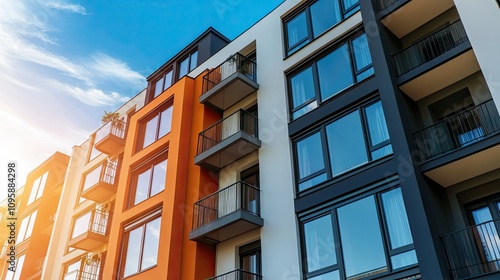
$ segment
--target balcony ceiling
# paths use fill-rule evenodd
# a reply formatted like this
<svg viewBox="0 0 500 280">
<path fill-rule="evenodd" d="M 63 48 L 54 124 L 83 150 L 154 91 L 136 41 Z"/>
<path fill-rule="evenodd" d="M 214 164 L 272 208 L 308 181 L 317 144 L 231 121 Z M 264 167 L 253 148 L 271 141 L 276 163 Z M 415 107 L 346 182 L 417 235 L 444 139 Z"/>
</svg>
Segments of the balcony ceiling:
<svg viewBox="0 0 500 280">
<path fill-rule="evenodd" d="M 417 101 L 443 88 L 463 79 L 468 76 L 480 70 L 480 68 L 472 49 L 464 53 L 431 70 L 400 86 L 401 90 L 415 101 Z"/>
<path fill-rule="evenodd" d="M 382 23 L 394 34 L 399 38 L 403 37 L 437 16 L 454 6 L 453 0 L 412 0 L 382 19 Z"/>
<path fill-rule="evenodd" d="M 447 187 L 472 178 L 486 173 L 493 170 L 500 168 L 500 144 L 455 161 L 426 172 L 424 174 L 442 186 Z"/>
</svg>

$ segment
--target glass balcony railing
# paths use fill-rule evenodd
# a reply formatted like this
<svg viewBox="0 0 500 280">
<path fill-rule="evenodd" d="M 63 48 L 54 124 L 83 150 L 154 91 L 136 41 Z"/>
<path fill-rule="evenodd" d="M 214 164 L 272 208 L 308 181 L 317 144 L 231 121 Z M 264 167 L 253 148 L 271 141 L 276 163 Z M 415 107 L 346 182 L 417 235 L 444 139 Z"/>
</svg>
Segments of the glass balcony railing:
<svg viewBox="0 0 500 280">
<path fill-rule="evenodd" d="M 429 127 L 415 133 L 414 138 L 415 143 L 419 151 L 420 159 L 423 161 L 431 159 L 437 156 L 445 154 L 479 141 L 500 131 L 500 117 L 493 100 L 490 100 L 442 120 Z"/>
</svg>

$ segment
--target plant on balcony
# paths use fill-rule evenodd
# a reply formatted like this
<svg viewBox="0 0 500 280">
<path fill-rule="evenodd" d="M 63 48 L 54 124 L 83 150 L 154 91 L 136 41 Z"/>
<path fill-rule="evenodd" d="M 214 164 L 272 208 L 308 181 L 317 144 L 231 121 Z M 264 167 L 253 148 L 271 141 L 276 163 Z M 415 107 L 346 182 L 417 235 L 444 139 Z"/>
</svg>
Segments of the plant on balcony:
<svg viewBox="0 0 500 280">
<path fill-rule="evenodd" d="M 104 111 L 104 114 L 101 120 L 102 124 L 107 124 L 105 123 L 111 122 L 113 126 L 120 128 L 122 127 L 122 122 L 120 122 L 120 117 L 119 113 L 115 112 L 110 112 Z"/>
</svg>

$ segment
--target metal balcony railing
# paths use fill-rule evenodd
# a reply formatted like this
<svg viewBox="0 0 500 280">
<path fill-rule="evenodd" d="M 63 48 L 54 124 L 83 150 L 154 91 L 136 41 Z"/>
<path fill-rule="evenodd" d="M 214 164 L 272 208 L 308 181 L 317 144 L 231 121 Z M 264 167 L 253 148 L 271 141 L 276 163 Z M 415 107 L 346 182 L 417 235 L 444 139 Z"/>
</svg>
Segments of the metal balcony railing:
<svg viewBox="0 0 500 280">
<path fill-rule="evenodd" d="M 96 233 L 102 235 L 107 235 L 107 231 L 109 219 L 110 217 L 109 212 L 104 211 L 99 209 L 93 209 L 91 215 L 88 231 Z"/>
<path fill-rule="evenodd" d="M 107 159 L 103 164 L 92 171 L 85 176 L 85 180 L 82 192 L 83 192 L 89 189 L 93 186 L 100 182 L 109 184 L 114 186 L 116 175 L 117 175 L 118 159 Z"/>
<path fill-rule="evenodd" d="M 455 115 L 449 117 L 433 125 L 415 133 L 414 138 L 415 143 L 419 151 L 421 162 L 449 152 L 473 143 L 486 137 L 494 134 L 500 132 L 500 116 L 492 99 Z"/>
<path fill-rule="evenodd" d="M 235 73 L 240 73 L 242 74 L 254 82 L 256 82 L 256 63 L 253 61 L 238 53 L 236 53 L 228 58 L 228 59 L 221 64 L 215 68 L 209 71 L 203 78 L 203 87 L 202 94 L 203 94 L 215 87 L 218 84 Z"/>
<path fill-rule="evenodd" d="M 109 135 L 113 135 L 119 138 L 124 139 L 125 133 L 125 128 L 126 124 L 124 121 L 118 120 L 116 121 L 109 121 L 96 131 L 94 143 L 97 143 Z"/>
<path fill-rule="evenodd" d="M 239 210 L 244 210 L 255 215 L 260 216 L 260 193 L 259 189 L 255 187 L 240 181 L 232 185 L 218 191 L 202 199 L 194 204 L 193 221 L 192 228 L 193 230 L 210 223 L 229 214 L 233 213 Z"/>
<path fill-rule="evenodd" d="M 382 10 L 383 10 L 398 1 L 399 0 L 378 0 L 378 4 L 380 12 Z"/>
<path fill-rule="evenodd" d="M 447 234 L 441 237 L 443 241 L 449 264 L 454 279 L 460 279 L 479 276 L 488 273 L 500 271 L 500 239 L 498 234 L 500 227 L 500 220 L 493 220 Z"/>
<path fill-rule="evenodd" d="M 252 114 L 240 109 L 234 113 L 216 123 L 199 134 L 197 152 L 198 155 L 208 150 L 238 132 L 245 132 L 248 134 L 257 138 L 258 124 L 258 118 Z"/>
<path fill-rule="evenodd" d="M 399 75 L 406 73 L 415 68 L 439 56 L 465 42 L 469 40 L 460 19 L 442 28 L 430 35 L 420 40 L 408 47 L 393 55 L 393 58 Z"/>
<path fill-rule="evenodd" d="M 207 279 L 208 280 L 262 280 L 262 276 L 257 274 L 238 269 L 233 271 L 232 271 L 218 276 Z"/>
</svg>

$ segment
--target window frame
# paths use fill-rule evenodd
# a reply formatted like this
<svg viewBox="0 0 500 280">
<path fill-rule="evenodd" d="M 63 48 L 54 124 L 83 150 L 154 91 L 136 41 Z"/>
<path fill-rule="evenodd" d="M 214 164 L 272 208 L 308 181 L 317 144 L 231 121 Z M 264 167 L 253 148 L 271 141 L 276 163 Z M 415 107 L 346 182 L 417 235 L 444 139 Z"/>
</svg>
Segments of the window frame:
<svg viewBox="0 0 500 280">
<path fill-rule="evenodd" d="M 388 139 L 375 145 L 371 145 L 370 132 L 365 109 L 382 101 L 378 98 L 373 98 L 368 101 L 358 104 L 322 122 L 319 126 L 296 138 L 292 139 L 294 171 L 296 191 L 299 195 L 314 189 L 328 181 L 358 169 L 371 163 L 385 158 L 393 154 L 394 152 L 373 160 L 372 152 L 378 149 L 392 144 L 390 135 Z M 356 111 L 359 112 L 359 116 L 360 124 L 363 130 L 363 137 L 365 145 L 365 150 L 368 160 L 365 162 L 349 168 L 334 175 L 332 171 L 332 164 L 330 156 L 329 145 L 327 135 L 327 127 L 346 116 Z M 306 176 L 306 177 L 300 179 L 299 168 L 300 164 L 297 146 L 298 143 L 318 133 L 320 134 L 321 148 L 323 155 L 324 168 Z M 321 182 L 310 186 L 300 190 L 299 185 L 323 174 L 326 174 L 327 178 Z M 387 126 L 387 121 L 384 112 L 384 117 Z"/>
<path fill-rule="evenodd" d="M 169 67 L 161 76 L 154 80 L 154 82 L 152 84 L 153 93 L 152 95 L 152 99 L 154 99 L 164 92 L 166 90 L 171 87 L 174 83 L 174 74 L 173 67 Z M 157 84 L 160 80 L 162 81 L 161 90 L 162 88 L 161 92 L 156 92 L 157 88 Z M 170 85 L 167 87 L 165 87 L 167 83 L 166 84 L 167 80 L 166 78 L 170 73 Z"/>
<path fill-rule="evenodd" d="M 125 225 L 122 229 L 122 239 L 120 243 L 121 249 L 121 256 L 119 262 L 119 279 L 124 279 L 135 276 L 148 270 L 155 268 L 158 264 L 159 256 L 157 256 L 157 262 L 155 265 L 142 269 L 142 259 L 144 256 L 144 250 L 146 231 L 146 227 L 148 223 L 155 221 L 159 219 L 160 223 L 160 234 L 158 240 L 157 254 L 159 255 L 160 251 L 160 246 L 162 219 L 162 208 L 159 208 L 143 216 L 139 219 L 131 222 Z M 130 236 L 130 232 L 139 228 L 143 227 L 142 236 L 140 242 L 140 250 L 138 262 L 138 271 L 124 277 L 125 267 L 127 259 L 127 248 L 129 244 Z"/>
<path fill-rule="evenodd" d="M 166 184 L 168 168 L 168 147 L 150 158 L 146 161 L 135 167 L 130 171 L 131 176 L 129 192 L 128 198 L 127 209 L 132 208 L 153 197 L 161 193 L 165 190 L 167 186 Z M 165 161 L 166 161 L 165 184 L 164 189 L 155 194 L 151 196 L 152 186 L 152 182 L 154 175 L 154 167 L 158 165 Z M 148 191 L 147 195 L 145 199 L 135 204 L 135 201 L 139 176 L 147 171 L 151 171 L 148 181 Z"/>
<path fill-rule="evenodd" d="M 22 219 L 19 227 L 19 231 L 15 234 L 17 234 L 16 239 L 16 244 L 20 244 L 24 242 L 30 238 L 32 236 L 34 227 L 35 225 L 36 219 L 38 216 L 38 209 L 35 210 L 31 212 Z M 25 228 L 23 233 L 21 234 L 22 225 L 25 220 L 27 221 L 26 224 L 26 228 Z M 21 236 L 22 236 L 22 239 L 18 240 Z M 36 217 L 33 217 L 33 213 L 34 215 Z"/>
<path fill-rule="evenodd" d="M 41 175 L 34 180 L 32 184 L 32 188 L 31 188 L 29 197 L 26 206 L 30 205 L 35 202 L 42 197 L 48 182 L 49 171 L 46 171 Z M 34 194 L 33 199 L 31 201 L 33 193 Z M 35 186 L 35 182 L 36 183 L 38 182 L 37 186 Z M 43 181 L 43 185 L 42 187 L 42 183 Z M 35 193 L 32 192 L 35 191 Z"/>
<path fill-rule="evenodd" d="M 138 152 L 147 148 L 157 142 L 157 141 L 170 134 L 172 127 L 174 115 L 174 98 L 170 96 L 170 98 L 154 109 L 148 114 L 139 120 L 138 121 L 138 131 L 139 139 L 138 139 L 135 152 Z M 156 124 L 155 128 L 154 135 L 155 140 L 146 146 L 144 146 L 146 135 L 148 122 L 154 119 L 156 117 L 158 118 Z M 172 110 L 170 117 L 170 128 L 166 134 L 159 136 L 161 126 L 162 122 L 162 118 L 161 117 L 162 113 L 169 109 Z"/>
<path fill-rule="evenodd" d="M 199 59 L 198 60 L 199 53 L 197 48 L 195 49 L 190 51 L 188 55 L 182 57 L 177 64 L 177 70 L 178 68 L 177 75 L 176 75 L 178 80 L 182 79 L 185 75 L 186 76 L 198 66 L 199 62 L 198 63 Z M 187 60 L 187 72 L 183 75 L 181 75 L 181 64 Z M 193 67 L 192 63 L 193 61 L 192 60 L 193 56 L 196 52 L 196 66 Z"/>
<path fill-rule="evenodd" d="M 291 121 L 297 120 L 327 102 L 342 94 L 348 90 L 369 79 L 375 74 L 373 73 L 359 80 L 357 76 L 371 69 L 373 69 L 373 57 L 371 64 L 365 66 L 361 69 L 357 69 L 356 64 L 356 59 L 354 51 L 353 42 L 354 41 L 362 36 L 366 36 L 366 33 L 362 30 L 358 29 L 332 45 L 319 53 L 319 54 L 300 66 L 286 73 L 286 80 L 288 100 Z M 320 73 L 318 67 L 318 62 L 325 58 L 334 52 L 342 48 L 343 46 L 347 47 L 349 63 L 349 72 L 353 81 L 353 83 L 323 99 L 322 97 L 320 81 Z M 304 101 L 303 103 L 294 107 L 293 101 L 294 97 L 292 82 L 292 79 L 301 73 L 311 67 L 313 83 L 313 97 Z M 295 113 L 305 108 L 316 101 L 314 108 L 295 117 L 294 116 Z"/>
<path fill-rule="evenodd" d="M 298 215 L 299 229 L 298 227 L 299 239 L 301 271 L 305 280 L 324 275 L 338 270 L 341 279 L 346 279 L 345 274 L 345 267 L 339 222 L 339 216 L 337 210 L 343 207 L 361 200 L 372 196 L 375 202 L 376 212 L 378 219 L 378 228 L 380 231 L 386 264 L 387 266 L 387 271 L 376 274 L 378 278 L 386 276 L 413 268 L 418 267 L 419 263 L 418 258 L 416 263 L 394 269 L 391 261 L 391 257 L 402 253 L 415 251 L 414 241 L 410 244 L 394 249 L 391 248 L 389 232 L 389 227 L 384 214 L 384 207 L 382 199 L 383 194 L 399 188 L 402 189 L 399 182 L 393 182 L 386 185 L 377 187 L 362 194 L 332 203 L 318 211 L 310 212 Z M 334 244 L 336 260 L 336 264 L 321 268 L 311 272 L 308 271 L 308 258 L 305 243 L 306 238 L 305 231 L 305 224 L 326 216 L 330 216 L 332 227 L 332 233 Z M 405 214 L 408 215 L 408 210 Z"/>
<path fill-rule="evenodd" d="M 320 0 L 311 0 L 306 3 L 282 19 L 283 32 L 284 36 L 284 47 L 285 59 L 297 52 L 304 47 L 323 35 L 333 28 L 347 19 L 359 10 L 359 0 L 357 4 L 353 6 L 348 9 L 345 8 L 344 0 L 329 0 L 332 1 L 337 1 L 340 9 L 339 13 L 340 15 L 340 20 L 329 27 L 315 37 L 313 29 L 312 18 L 310 7 L 314 4 Z M 292 46 L 288 46 L 289 39 L 288 24 L 290 22 L 297 17 L 303 13 L 305 13 L 308 36 L 302 40 L 296 43 Z"/>
</svg>

